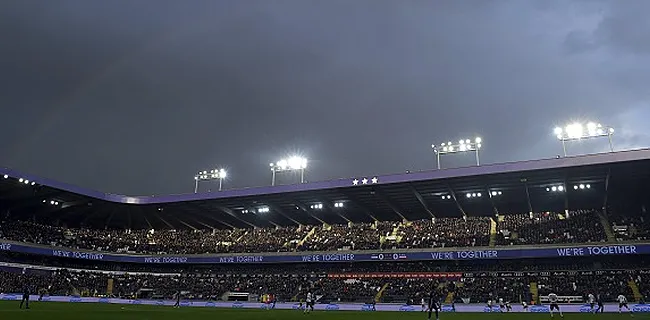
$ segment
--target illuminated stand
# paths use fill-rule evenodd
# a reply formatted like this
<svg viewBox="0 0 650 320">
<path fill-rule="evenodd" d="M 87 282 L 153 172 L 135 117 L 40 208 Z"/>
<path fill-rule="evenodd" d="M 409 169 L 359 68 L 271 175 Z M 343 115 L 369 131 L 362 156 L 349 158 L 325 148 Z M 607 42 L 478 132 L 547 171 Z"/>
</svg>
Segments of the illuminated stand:
<svg viewBox="0 0 650 320">
<path fill-rule="evenodd" d="M 614 128 L 607 126 L 603 126 L 598 123 L 590 122 L 586 124 L 576 123 L 568 125 L 564 128 L 558 127 L 554 128 L 554 133 L 558 139 L 561 141 L 563 149 L 563 153 L 566 158 L 567 154 L 567 150 L 566 143 L 572 141 L 577 141 L 586 139 L 601 138 L 608 137 L 610 152 L 614 151 L 613 147 L 612 136 L 614 133 Z"/>
<path fill-rule="evenodd" d="M 195 183 L 195 188 L 194 193 L 198 192 L 199 181 L 206 181 L 219 180 L 219 191 L 222 191 L 223 180 L 227 177 L 227 172 L 223 169 L 215 169 L 207 171 L 201 171 L 194 177 Z"/>
<path fill-rule="evenodd" d="M 307 167 L 307 159 L 303 157 L 294 156 L 287 159 L 283 159 L 275 163 L 270 163 L 270 167 L 272 172 L 272 186 L 275 186 L 276 182 L 276 174 L 284 172 L 293 172 L 300 171 L 300 183 L 304 183 L 304 174 Z"/>
<path fill-rule="evenodd" d="M 471 152 L 475 152 L 476 164 L 478 167 L 480 164 L 480 160 L 479 151 L 482 147 L 482 140 L 479 136 L 473 140 L 473 141 L 469 139 L 459 140 L 458 144 L 454 144 L 451 142 L 446 143 L 442 143 L 440 146 L 432 145 L 432 149 L 436 156 L 436 161 L 437 169 L 441 169 L 441 163 L 440 158 L 442 155 L 462 153 Z"/>
</svg>

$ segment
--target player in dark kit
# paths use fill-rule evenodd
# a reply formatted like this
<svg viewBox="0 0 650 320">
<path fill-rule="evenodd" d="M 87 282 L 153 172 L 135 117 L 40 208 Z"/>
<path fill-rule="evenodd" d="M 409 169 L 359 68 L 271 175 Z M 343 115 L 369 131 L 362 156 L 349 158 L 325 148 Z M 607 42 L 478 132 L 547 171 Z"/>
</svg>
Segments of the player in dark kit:
<svg viewBox="0 0 650 320">
<path fill-rule="evenodd" d="M 597 312 L 603 313 L 604 311 L 604 305 L 602 300 L 600 294 L 597 294 L 596 299 L 597 307 L 594 312 L 595 313 L 599 313 Z"/>
<path fill-rule="evenodd" d="M 176 301 L 173 307 L 175 308 L 179 308 L 180 307 L 181 293 L 180 291 L 177 291 L 176 296 Z"/>
<path fill-rule="evenodd" d="M 432 313 L 435 312 L 436 320 L 439 320 L 439 314 L 441 306 L 440 305 L 440 300 L 441 296 L 440 295 L 436 289 L 433 289 L 430 294 L 429 297 L 429 303 L 428 320 L 431 320 Z"/>
<path fill-rule="evenodd" d="M 23 294 L 22 299 L 20 305 L 20 309 L 24 308 L 23 307 L 23 304 L 25 304 L 25 309 L 30 309 L 29 306 L 29 302 L 30 294 L 31 294 L 29 286 L 26 285 L 23 290 Z"/>
</svg>

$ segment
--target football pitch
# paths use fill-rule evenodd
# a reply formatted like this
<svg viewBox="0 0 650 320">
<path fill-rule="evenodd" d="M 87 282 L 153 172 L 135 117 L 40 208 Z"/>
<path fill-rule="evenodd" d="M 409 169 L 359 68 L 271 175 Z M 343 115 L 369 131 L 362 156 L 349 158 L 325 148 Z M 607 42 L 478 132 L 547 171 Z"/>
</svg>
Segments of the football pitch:
<svg viewBox="0 0 650 320">
<path fill-rule="evenodd" d="M 163 306 L 129 305 L 81 303 L 34 302 L 29 310 L 19 310 L 19 301 L 0 301 L 0 319 L 33 320 L 138 320 L 213 320 L 217 319 L 240 320 L 284 320 L 313 319 L 324 320 L 328 319 L 347 320 L 426 320 L 426 314 L 419 312 L 357 312 L 335 311 L 317 311 L 310 314 L 304 314 L 300 311 L 294 310 L 259 310 L 208 308 L 189 307 L 177 309 Z M 497 319 L 510 320 L 551 319 L 549 314 L 533 313 L 442 313 L 440 319 L 470 320 Z M 576 320 L 611 319 L 650 319 L 650 314 L 635 314 L 633 318 L 628 314 L 605 313 L 596 315 L 572 313 L 565 315 L 564 319 Z M 560 319 L 557 314 L 554 319 Z"/>
</svg>

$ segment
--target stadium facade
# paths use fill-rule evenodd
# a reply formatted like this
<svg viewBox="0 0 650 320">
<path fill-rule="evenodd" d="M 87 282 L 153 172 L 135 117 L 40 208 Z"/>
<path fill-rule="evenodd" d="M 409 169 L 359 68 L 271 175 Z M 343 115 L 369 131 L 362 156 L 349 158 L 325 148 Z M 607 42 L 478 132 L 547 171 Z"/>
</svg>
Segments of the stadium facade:
<svg viewBox="0 0 650 320">
<path fill-rule="evenodd" d="M 369 286 L 378 279 L 420 279 L 452 282 L 456 285 L 481 282 L 483 278 L 495 277 L 518 289 L 509 289 L 509 300 L 541 302 L 536 283 L 557 276 L 565 280 L 596 275 L 627 282 L 624 290 L 630 289 L 635 300 L 643 301 L 645 287 L 632 284 L 645 279 L 650 243 L 647 238 L 630 236 L 647 232 L 619 221 L 626 221 L 625 213 L 633 213 L 643 221 L 650 192 L 646 187 L 650 181 L 650 149 L 389 175 L 364 176 L 321 182 L 170 196 L 129 196 L 101 193 L 7 169 L 0 169 L 0 207 L 3 224 L 36 232 L 37 236 L 25 237 L 7 230 L 0 240 L 0 259 L 8 270 L 27 265 L 42 270 L 82 268 L 111 271 L 138 271 L 211 275 L 226 284 L 232 274 L 274 273 L 279 278 L 314 278 L 310 284 L 319 283 L 325 293 L 328 281 L 350 280 Z M 216 234 L 224 230 L 249 230 L 238 234 L 239 239 L 262 235 L 253 230 L 302 230 L 302 239 L 285 248 L 265 249 L 266 239 L 261 245 L 229 250 L 202 249 L 198 252 L 183 249 L 183 237 L 176 238 L 175 252 L 112 250 L 87 241 L 109 242 L 110 233 L 88 238 L 82 230 L 145 230 L 163 232 L 211 230 Z M 375 239 L 363 239 L 364 228 L 356 230 L 363 235 L 339 247 L 324 246 L 312 239 L 313 246 L 304 245 L 307 238 L 334 225 L 352 226 L 359 224 L 375 229 L 384 222 L 384 236 L 378 231 Z M 409 230 L 402 243 L 430 235 L 440 220 L 455 221 L 440 239 L 429 239 L 425 245 L 400 245 L 400 228 Z M 412 304 L 430 282 L 420 282 L 420 289 L 393 295 L 405 297 L 397 309 Z M 471 219 L 484 219 L 487 233 L 483 242 L 479 231 L 463 238 L 462 234 L 475 227 Z M 530 217 L 530 226 L 549 223 L 535 231 L 520 221 L 506 219 L 514 213 Z M 390 282 L 380 284 L 373 302 L 391 294 Z M 476 301 L 503 294 L 465 293 Z M 526 243 L 513 240 L 524 235 L 537 239 Z M 83 297 L 90 302 L 107 302 L 106 298 L 90 297 Z M 114 297 L 116 303 L 145 300 Z M 579 303 L 581 292 L 565 298 Z M 460 238 L 446 246 L 444 236 Z M 233 302 L 209 302 L 211 306 L 229 305 Z M 56 241 L 49 241 L 46 236 L 60 232 Z M 296 301 L 299 294 L 286 296 L 286 301 Z M 237 240 L 230 240 L 229 248 L 237 248 Z M 329 301 L 319 308 L 339 304 Z M 293 308 L 295 303 L 287 303 L 282 308 Z M 302 282 L 296 280 L 295 285 L 304 290 Z M 454 294 L 446 298 L 453 303 Z"/>
</svg>

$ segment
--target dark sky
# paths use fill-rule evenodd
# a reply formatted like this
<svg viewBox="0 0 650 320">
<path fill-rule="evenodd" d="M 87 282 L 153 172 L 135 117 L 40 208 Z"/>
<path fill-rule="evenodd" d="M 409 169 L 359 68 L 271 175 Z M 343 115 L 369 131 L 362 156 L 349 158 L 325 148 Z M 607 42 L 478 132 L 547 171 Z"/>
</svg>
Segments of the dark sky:
<svg viewBox="0 0 650 320">
<path fill-rule="evenodd" d="M 477 0 L 473 1 L 289 0 L 268 1 L 62 0 L 8 0 L 0 2 L 0 165 L 107 192 L 134 195 L 192 192 L 195 170 L 223 165 L 230 171 L 229 188 L 270 184 L 268 163 L 296 151 L 310 158 L 309 181 L 426 169 L 434 166 L 430 144 L 479 135 L 484 139 L 484 163 L 552 157 L 562 152 L 552 133 L 553 127 L 571 120 L 594 120 L 616 127 L 615 148 L 620 149 L 650 145 L 650 0 L 580 1 Z M 607 141 L 594 141 L 570 147 L 569 152 L 606 151 Z M 445 166 L 470 165 L 473 157 L 444 158 Z"/>
</svg>

